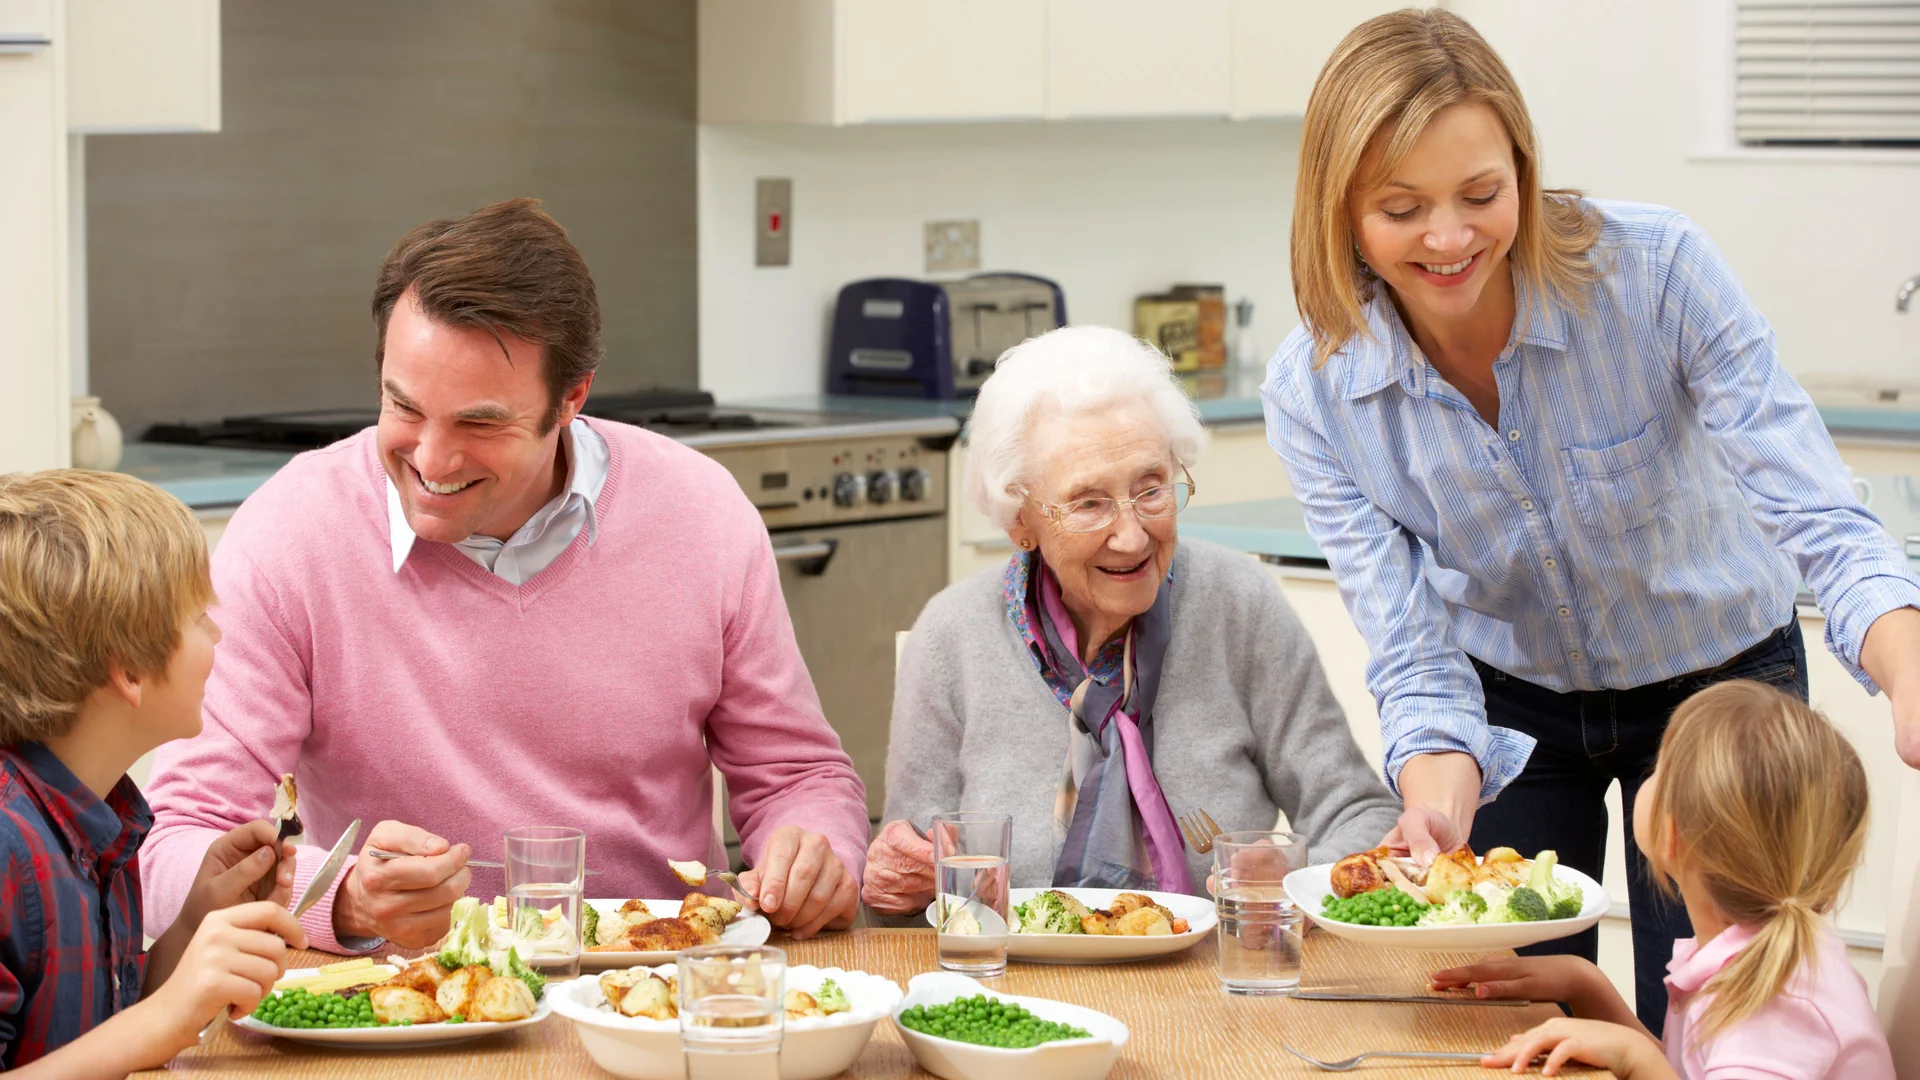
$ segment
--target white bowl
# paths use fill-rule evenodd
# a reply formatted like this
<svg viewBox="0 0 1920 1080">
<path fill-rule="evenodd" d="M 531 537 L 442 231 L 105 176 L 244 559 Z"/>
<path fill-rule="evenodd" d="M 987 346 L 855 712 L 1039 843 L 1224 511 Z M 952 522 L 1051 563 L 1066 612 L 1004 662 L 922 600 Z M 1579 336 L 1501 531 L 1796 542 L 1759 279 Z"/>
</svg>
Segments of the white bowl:
<svg viewBox="0 0 1920 1080">
<path fill-rule="evenodd" d="M 1283 887 L 1301 911 L 1318 927 L 1337 937 L 1381 946 L 1446 951 L 1486 951 L 1516 948 L 1570 935 L 1594 926 L 1611 905 L 1607 893 L 1597 881 L 1562 864 L 1554 867 L 1556 880 L 1579 885 L 1584 896 L 1580 915 L 1567 919 L 1514 923 L 1401 927 L 1354 924 L 1326 918 L 1321 910 L 1325 898 L 1332 895 L 1330 883 L 1331 863 L 1295 870 L 1284 879 Z"/>
<path fill-rule="evenodd" d="M 847 1070 L 862 1053 L 880 1019 L 893 1013 L 903 995 L 898 985 L 883 977 L 859 971 L 796 965 L 786 970 L 787 989 L 813 992 L 830 977 L 845 991 L 852 1009 L 829 1017 L 785 1021 L 780 1064 L 781 1080 L 824 1080 Z M 571 1020 L 592 1061 L 611 1074 L 630 1080 L 683 1080 L 686 1074 L 678 1021 L 621 1016 L 607 1007 L 596 977 L 585 976 L 548 989 L 554 1012 Z M 675 964 L 651 968 L 665 977 L 675 974 Z"/>
<path fill-rule="evenodd" d="M 893 1012 L 894 1025 L 922 1068 L 947 1080 L 1101 1080 L 1108 1075 L 1129 1038 L 1128 1028 L 1118 1019 L 1098 1011 L 1054 1000 L 998 994 L 968 976 L 945 972 L 927 972 L 912 978 L 906 997 Z M 1022 1006 L 1041 1019 L 1075 1026 L 1090 1032 L 1091 1038 L 1054 1041 L 1023 1049 L 989 1047 L 923 1034 L 898 1023 L 902 1012 L 916 1006 L 930 1006 L 979 995 Z"/>
</svg>

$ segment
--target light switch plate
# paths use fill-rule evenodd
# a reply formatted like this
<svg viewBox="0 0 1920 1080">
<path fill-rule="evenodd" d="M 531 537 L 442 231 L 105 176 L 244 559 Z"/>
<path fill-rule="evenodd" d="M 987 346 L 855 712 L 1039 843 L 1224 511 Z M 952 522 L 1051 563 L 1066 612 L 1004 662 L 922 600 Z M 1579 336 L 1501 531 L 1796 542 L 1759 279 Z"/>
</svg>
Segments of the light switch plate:
<svg viewBox="0 0 1920 1080">
<path fill-rule="evenodd" d="M 789 266 L 791 253 L 792 184 L 790 178 L 758 178 L 756 182 L 755 203 L 755 266 Z"/>
<path fill-rule="evenodd" d="M 980 269 L 980 228 L 978 219 L 926 223 L 924 227 L 925 251 L 925 272 L 932 273 L 967 271 Z"/>
</svg>

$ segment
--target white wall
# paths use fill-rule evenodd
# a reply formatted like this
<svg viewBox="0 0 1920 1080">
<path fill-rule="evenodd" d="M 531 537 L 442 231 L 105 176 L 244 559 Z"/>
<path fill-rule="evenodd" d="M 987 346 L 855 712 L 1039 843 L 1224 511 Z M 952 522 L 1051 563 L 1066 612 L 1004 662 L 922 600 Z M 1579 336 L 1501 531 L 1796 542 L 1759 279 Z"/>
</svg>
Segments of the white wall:
<svg viewBox="0 0 1920 1080">
<path fill-rule="evenodd" d="M 1485 0 L 1453 0 L 1447 5 L 1484 34 L 1516 74 L 1543 140 L 1547 183 L 1584 188 L 1595 195 L 1661 203 L 1679 208 L 1709 229 L 1753 298 L 1774 326 L 1785 366 L 1810 385 L 1852 375 L 1911 385 L 1920 374 L 1920 304 L 1906 316 L 1894 313 L 1893 294 L 1903 278 L 1920 271 L 1920 151 L 1761 151 L 1704 153 L 1729 142 L 1712 130 L 1708 114 L 1724 111 L 1727 0 L 1616 0 L 1605 7 Z"/>
<path fill-rule="evenodd" d="M 1299 130 L 1294 123 L 1185 120 L 1030 124 L 953 124 L 856 127 L 702 126 L 699 137 L 700 382 L 722 399 L 820 390 L 834 297 L 846 281 L 881 275 L 923 277 L 922 223 L 976 217 L 981 223 L 983 267 L 1049 275 L 1062 284 L 1071 321 L 1131 327 L 1133 297 L 1182 281 L 1225 283 L 1230 301 L 1246 294 L 1257 304 L 1253 328 L 1260 355 L 1269 355 L 1296 322 L 1285 255 Z M 753 195 L 756 176 L 793 179 L 792 266 L 756 269 L 753 264 Z"/>
</svg>

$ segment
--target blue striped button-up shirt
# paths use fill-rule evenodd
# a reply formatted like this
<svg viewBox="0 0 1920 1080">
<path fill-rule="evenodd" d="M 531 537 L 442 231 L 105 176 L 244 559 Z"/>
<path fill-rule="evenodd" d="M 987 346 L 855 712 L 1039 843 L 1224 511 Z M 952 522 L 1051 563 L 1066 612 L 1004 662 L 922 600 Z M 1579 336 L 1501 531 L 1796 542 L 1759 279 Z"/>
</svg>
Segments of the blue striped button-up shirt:
<svg viewBox="0 0 1920 1080">
<path fill-rule="evenodd" d="M 1853 495 L 1848 475 L 1812 402 L 1780 365 L 1772 333 L 1705 232 L 1676 211 L 1646 205 L 1591 201 L 1604 226 L 1593 256 L 1602 271 L 1584 313 L 1523 292 L 1513 336 L 1492 367 L 1500 396 L 1498 426 L 1490 426 L 1420 352 L 1380 288 L 1366 311 L 1372 339 L 1356 337 L 1316 371 L 1310 334 L 1297 328 L 1272 362 L 1262 389 L 1270 443 L 1284 460 L 1313 537 L 1331 564 L 1347 607 L 1370 646 L 1367 680 L 1380 708 L 1388 783 L 1415 754 L 1464 750 L 1480 762 L 1485 802 L 1522 770 L 1533 740 L 1488 723 L 1481 685 L 1467 655 L 1556 692 L 1636 687 L 1719 665 L 1786 623 L 1802 578 L 1827 614 L 1826 645 L 1872 691 L 1857 663 L 1863 636 L 1879 614 L 1920 603 L 1920 586 L 1891 537 Z"/>
</svg>

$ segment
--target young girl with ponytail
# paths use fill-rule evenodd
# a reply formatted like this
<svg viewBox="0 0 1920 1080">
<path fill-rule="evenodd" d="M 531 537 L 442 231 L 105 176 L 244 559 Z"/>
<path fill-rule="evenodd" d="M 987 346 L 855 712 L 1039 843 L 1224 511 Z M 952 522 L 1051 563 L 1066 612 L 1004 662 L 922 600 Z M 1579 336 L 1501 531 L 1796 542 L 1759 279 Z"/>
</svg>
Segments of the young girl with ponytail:
<svg viewBox="0 0 1920 1080">
<path fill-rule="evenodd" d="M 1554 1075 L 1569 1059 L 1608 1068 L 1624 1080 L 1683 1077 L 1693 1080 L 1894 1080 L 1887 1041 L 1844 945 L 1824 922 L 1863 856 L 1868 800 L 1864 768 L 1851 746 L 1823 717 L 1798 699 L 1756 682 L 1734 680 L 1697 692 L 1676 710 L 1662 741 L 1655 770 L 1642 786 L 1633 815 L 1634 836 L 1662 886 L 1682 899 L 1696 936 L 1676 942 L 1666 981 L 1669 997 L 1664 1046 L 1650 1034 L 1594 964 L 1572 956 L 1540 956 L 1487 962 L 1434 973 L 1435 988 L 1474 986 L 1479 997 L 1517 997 L 1565 1002 L 1574 1014 L 1516 1035 L 1483 1063 L 1520 1072 L 1544 1054 L 1543 1075 Z"/>
</svg>

